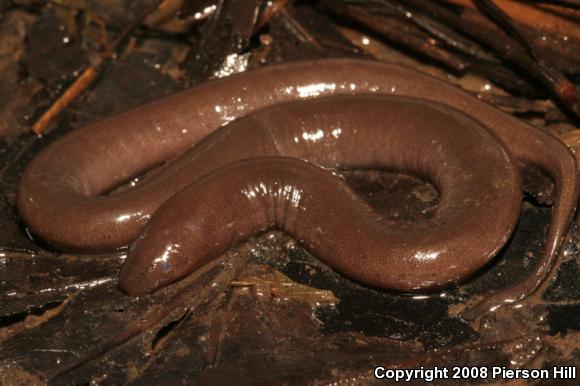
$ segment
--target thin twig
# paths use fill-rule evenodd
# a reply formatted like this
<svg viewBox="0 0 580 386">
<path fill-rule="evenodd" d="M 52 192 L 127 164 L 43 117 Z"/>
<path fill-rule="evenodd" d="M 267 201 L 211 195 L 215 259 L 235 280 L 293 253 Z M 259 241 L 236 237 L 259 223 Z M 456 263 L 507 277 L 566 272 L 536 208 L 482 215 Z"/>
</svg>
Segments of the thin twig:
<svg viewBox="0 0 580 386">
<path fill-rule="evenodd" d="M 474 0 L 475 4 L 492 20 L 510 36 L 521 44 L 520 45 L 531 55 L 535 57 L 535 53 L 533 48 L 520 32 L 518 27 L 511 18 L 500 9 L 493 1 L 487 0 Z"/>
<path fill-rule="evenodd" d="M 125 28 L 116 38 L 111 45 L 114 50 L 118 50 L 124 40 L 130 35 L 132 31 L 138 27 L 149 14 L 159 7 L 164 0 L 153 0 L 151 4 L 139 15 L 128 25 Z"/>
<path fill-rule="evenodd" d="M 542 3 L 551 5 L 553 4 L 565 7 L 575 8 L 576 9 L 580 9 L 580 0 L 533 0 L 533 2 L 538 3 Z"/>
<path fill-rule="evenodd" d="M 97 75 L 97 66 L 91 65 L 90 67 L 86 68 L 74 82 L 50 107 L 33 125 L 32 128 L 33 132 L 40 136 L 43 134 L 46 128 L 53 120 L 81 94 L 92 84 Z"/>
<path fill-rule="evenodd" d="M 271 18 L 284 8 L 290 0 L 276 0 L 267 3 L 265 8 L 262 11 L 255 26 L 255 31 L 259 30 L 269 22 Z"/>
<path fill-rule="evenodd" d="M 288 23 L 287 25 L 293 29 L 300 40 L 310 45 L 316 49 L 316 50 L 321 51 L 322 47 L 318 42 L 296 19 L 288 10 L 284 5 L 279 9 L 280 14 L 283 15 L 285 19 Z"/>
</svg>

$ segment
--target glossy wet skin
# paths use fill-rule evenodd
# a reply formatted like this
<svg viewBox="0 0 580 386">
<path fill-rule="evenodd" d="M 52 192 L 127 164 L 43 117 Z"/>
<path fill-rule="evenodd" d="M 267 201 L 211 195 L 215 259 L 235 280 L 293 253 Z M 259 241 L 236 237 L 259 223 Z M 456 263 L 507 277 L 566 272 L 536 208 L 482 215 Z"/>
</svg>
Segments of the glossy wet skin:
<svg viewBox="0 0 580 386">
<path fill-rule="evenodd" d="M 223 124 L 277 103 L 345 94 L 384 94 L 416 97 L 441 103 L 461 111 L 483 124 L 517 161 L 531 163 L 544 169 L 556 183 L 556 204 L 543 258 L 537 270 L 522 283 L 488 298 L 475 309 L 474 314 L 507 303 L 518 301 L 536 288 L 550 271 L 575 208 L 577 196 L 575 160 L 567 148 L 554 138 L 508 115 L 446 83 L 402 67 L 375 62 L 344 59 L 331 59 L 312 62 L 289 63 L 246 73 L 195 87 L 160 101 L 78 130 L 47 148 L 31 163 L 22 178 L 18 196 L 19 211 L 32 232 L 60 249 L 83 250 L 112 250 L 134 241 L 154 211 L 171 197 L 209 171 L 234 160 L 272 154 L 266 150 L 269 137 L 257 132 L 249 144 L 223 148 L 219 140 L 207 140 L 203 144 L 211 155 L 203 162 L 181 159 L 134 190 L 105 197 L 94 197 L 107 191 L 124 181 L 166 160 L 177 157 Z M 361 167 L 379 167 L 375 158 L 350 164 L 345 155 L 366 155 L 377 140 L 370 135 L 358 136 L 349 152 L 339 151 L 328 141 L 307 141 L 319 137 L 318 127 L 333 125 L 332 114 L 317 114 L 313 107 L 310 113 L 299 117 L 288 113 L 286 120 L 300 123 L 293 129 L 299 144 L 288 154 L 279 151 L 279 142 L 272 147 L 281 155 L 296 156 L 318 162 L 321 155 L 334 155 L 330 166 Z M 441 150 L 439 162 L 429 164 L 428 170 L 418 170 L 435 148 L 426 149 L 415 142 L 408 142 L 402 147 L 389 147 L 390 157 L 411 157 L 400 170 L 423 173 L 443 188 L 442 179 L 456 177 L 445 167 L 447 150 Z M 138 253 L 129 257 L 121 277 L 121 286 L 133 293 L 143 293 L 182 276 L 183 272 L 162 278 L 155 274 L 153 280 L 131 285 L 131 272 L 143 271 L 152 262 Z M 432 283 L 418 284 L 411 278 L 417 267 L 402 268 L 407 261 L 393 269 L 399 275 L 409 275 L 409 279 L 394 279 L 385 272 L 394 268 L 383 266 L 379 269 L 390 278 L 382 283 L 374 277 L 368 284 L 403 289 L 437 286 L 465 276 L 440 277 Z M 440 118 L 430 120 L 418 113 L 400 115 L 396 124 L 412 121 L 424 130 L 434 123 L 457 119 L 457 114 L 446 111 Z M 390 118 L 380 112 L 389 108 L 381 107 L 368 111 L 348 111 L 352 122 L 365 120 L 374 128 Z M 310 247 L 318 256 L 349 275 L 349 265 L 360 267 L 360 260 L 346 258 L 336 263 L 324 248 Z M 503 242 L 508 238 L 520 209 L 512 203 L 505 212 L 510 221 L 497 240 Z M 466 272 L 485 264 L 459 257 L 455 263 Z M 520 186 L 516 176 L 501 178 L 501 184 Z M 205 243 L 211 244 L 212 238 L 220 239 L 221 231 L 216 230 L 210 235 L 204 236 Z M 464 239 L 464 249 L 477 254 L 471 240 Z M 432 270 L 446 271 L 450 266 L 434 263 Z M 231 208 L 225 195 L 220 206 L 226 212 Z M 189 260 L 198 258 L 185 252 L 182 260 L 195 267 Z M 451 150 L 462 145 L 458 139 L 445 148 Z M 483 225 L 494 228 L 498 219 L 494 218 Z M 495 176 L 497 167 L 490 167 L 484 171 Z M 348 230 L 348 221 L 339 220 L 343 230 Z M 350 273 L 353 277 L 365 282 L 364 275 Z M 477 189 L 485 191 L 491 188 L 477 183 Z M 351 135 L 352 131 L 342 130 L 341 136 Z M 417 247 L 410 240 L 404 248 Z M 282 107 L 276 114 L 284 117 L 285 111 Z M 313 231 L 305 221 L 305 232 Z M 304 103 L 301 108 L 308 110 L 310 104 Z M 252 168 L 248 168 L 248 177 L 252 177 Z M 425 250 L 423 256 L 430 256 L 430 250 Z M 372 265 L 367 269 L 375 271 L 378 267 Z M 405 288 L 400 281 L 411 283 Z"/>
<path fill-rule="evenodd" d="M 520 213 L 521 187 L 517 167 L 500 143 L 482 126 L 468 117 L 444 106 L 409 98 L 381 96 L 343 96 L 278 106 L 252 114 L 224 127 L 194 148 L 187 156 L 193 166 L 187 172 L 198 176 L 216 167 L 224 167 L 202 178 L 163 205 L 144 229 L 129 255 L 120 277 L 120 286 L 131 295 L 150 292 L 188 274 L 212 258 L 220 255 L 235 243 L 269 229 L 283 229 L 330 266 L 350 277 L 373 286 L 404 291 L 412 291 L 437 287 L 462 280 L 488 262 L 509 237 Z M 425 177 L 434 182 L 442 194 L 435 218 L 420 223 L 388 221 L 362 201 L 343 181 L 328 170 L 295 159 L 305 159 L 327 167 L 356 168 L 370 167 L 404 171 Z M 258 158 L 254 157 L 281 155 L 295 158 Z M 413 146 L 414 152 L 399 151 Z"/>
</svg>

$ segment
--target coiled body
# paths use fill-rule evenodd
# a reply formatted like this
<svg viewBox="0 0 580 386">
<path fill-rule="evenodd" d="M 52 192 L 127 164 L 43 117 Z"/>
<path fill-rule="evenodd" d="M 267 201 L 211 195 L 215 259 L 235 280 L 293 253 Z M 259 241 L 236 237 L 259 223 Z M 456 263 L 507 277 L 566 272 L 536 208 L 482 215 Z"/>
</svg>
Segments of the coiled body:
<svg viewBox="0 0 580 386">
<path fill-rule="evenodd" d="M 576 168 L 573 156 L 559 141 L 444 82 L 398 66 L 358 60 L 334 59 L 274 66 L 200 85 L 165 99 L 78 130 L 44 150 L 29 166 L 22 178 L 18 196 L 19 211 L 33 233 L 62 249 L 111 250 L 141 239 L 132 249 L 120 277 L 121 286 L 132 295 L 147 292 L 176 280 L 240 239 L 275 225 L 290 232 L 327 263 L 357 280 L 381 287 L 408 290 L 434 287 L 464 278 L 490 260 L 511 234 L 519 213 L 520 187 L 516 161 L 531 163 L 544 169 L 556 183 L 556 204 L 544 256 L 535 274 L 523 283 L 486 301 L 481 310 L 518 300 L 537 287 L 549 271 L 573 213 L 577 199 Z M 267 159 L 229 166 L 231 162 L 265 156 L 281 156 L 298 158 L 329 167 L 384 167 L 422 175 L 435 182 L 443 198 L 433 223 L 391 225 L 353 196 L 341 181 L 319 175 L 330 173 L 296 161 Z M 242 181 L 259 182 L 260 175 L 273 174 L 273 169 L 260 164 L 277 164 L 291 192 L 301 191 L 298 209 L 292 229 L 285 218 L 264 216 L 268 212 L 293 203 L 291 194 L 282 205 L 278 198 L 270 197 L 271 206 L 247 204 L 247 211 L 237 213 L 239 201 L 231 198 L 248 188 Z M 181 156 L 136 188 L 123 193 L 99 196 L 127 179 L 165 161 Z M 214 226 L 198 232 L 199 227 L 164 212 L 188 216 L 192 201 L 207 209 L 200 212 Z M 291 175 L 303 168 L 311 171 L 309 184 L 306 179 L 293 188 Z M 178 229 L 185 225 L 197 246 L 188 248 Z M 156 230 L 150 217 L 166 202 L 165 209 L 157 211 L 164 225 Z M 193 199 L 169 199 L 190 185 Z M 334 225 L 318 232 L 317 215 Z M 376 261 L 378 245 L 392 245 L 380 251 L 386 260 Z M 275 192 L 274 179 L 264 184 L 266 192 Z M 203 184 L 220 187 L 202 195 Z M 351 214 L 327 210 L 348 206 Z M 212 216 L 240 220 L 227 222 L 211 220 Z M 336 242 L 336 232 L 346 239 L 340 246 Z M 359 226 L 351 227 L 352 216 L 359 217 Z M 330 194 L 332 183 L 340 193 Z M 184 210 L 172 212 L 172 203 Z M 479 153 L 496 152 L 495 158 Z M 441 272 L 426 277 L 425 272 Z M 232 169 L 239 178 L 231 178 Z M 368 235 L 360 244 L 361 234 Z"/>
</svg>

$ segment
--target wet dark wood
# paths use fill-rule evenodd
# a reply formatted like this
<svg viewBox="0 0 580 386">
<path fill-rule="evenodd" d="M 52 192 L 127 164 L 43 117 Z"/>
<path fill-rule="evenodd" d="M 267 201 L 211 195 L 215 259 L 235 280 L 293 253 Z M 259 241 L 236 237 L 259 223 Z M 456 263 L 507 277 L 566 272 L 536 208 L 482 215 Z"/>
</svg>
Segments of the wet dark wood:
<svg viewBox="0 0 580 386">
<path fill-rule="evenodd" d="M 242 71 L 246 68 L 248 55 L 244 56 L 244 52 L 248 49 L 252 37 L 256 28 L 260 9 L 264 2 L 260 0 L 215 0 L 216 10 L 203 27 L 203 32 L 195 45 L 195 49 L 191 51 L 188 64 L 191 70 L 190 84 L 198 83 L 204 80 Z"/>
</svg>

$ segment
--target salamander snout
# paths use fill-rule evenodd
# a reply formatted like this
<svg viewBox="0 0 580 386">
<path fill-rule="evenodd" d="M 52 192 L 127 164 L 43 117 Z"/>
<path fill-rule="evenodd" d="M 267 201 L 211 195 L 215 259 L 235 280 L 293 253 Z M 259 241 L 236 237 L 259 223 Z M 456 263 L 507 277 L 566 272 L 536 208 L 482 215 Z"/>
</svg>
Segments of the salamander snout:
<svg viewBox="0 0 580 386">
<path fill-rule="evenodd" d="M 120 272 L 118 285 L 120 289 L 129 295 L 136 296 L 151 293 L 158 289 L 174 282 L 180 279 L 192 271 L 179 244 L 170 242 L 164 243 L 160 243 L 159 237 L 154 239 L 144 240 L 134 243 L 129 252 L 125 262 Z"/>
</svg>

